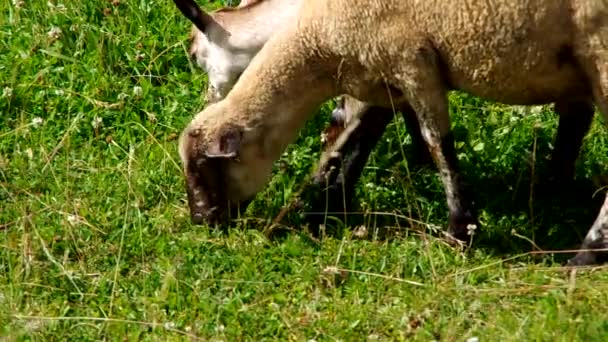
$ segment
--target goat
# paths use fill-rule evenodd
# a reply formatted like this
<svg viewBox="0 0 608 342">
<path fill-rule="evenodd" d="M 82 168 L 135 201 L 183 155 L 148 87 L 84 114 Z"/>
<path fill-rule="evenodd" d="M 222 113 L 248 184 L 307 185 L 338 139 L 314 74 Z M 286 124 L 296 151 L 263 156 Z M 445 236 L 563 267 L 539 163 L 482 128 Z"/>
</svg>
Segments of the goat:
<svg viewBox="0 0 608 342">
<path fill-rule="evenodd" d="M 608 119 L 608 2 L 604 0 L 514 0 L 507 3 L 482 1 L 430 0 L 422 2 L 415 0 L 308 0 L 302 6 L 297 18 L 270 39 L 253 59 L 227 96 L 198 113 L 180 135 L 179 150 L 186 178 L 192 222 L 222 222 L 234 214 L 230 209 L 244 206 L 264 185 L 270 176 L 273 163 L 294 139 L 306 120 L 322 102 L 343 92 L 380 107 L 410 105 L 419 122 L 422 136 L 430 151 L 443 183 L 449 209 L 449 233 L 458 240 L 469 242 L 469 228 L 478 224 L 476 214 L 459 174 L 447 106 L 447 91 L 460 90 L 500 103 L 526 105 L 555 103 L 556 111 L 563 116 L 592 112 L 595 104 Z M 601 222 L 608 221 L 608 196 L 607 201 L 582 246 L 608 246 Z M 577 256 L 573 261 L 578 264 L 589 262 L 594 258 Z M 574 115 L 569 120 L 578 121 Z"/>
</svg>

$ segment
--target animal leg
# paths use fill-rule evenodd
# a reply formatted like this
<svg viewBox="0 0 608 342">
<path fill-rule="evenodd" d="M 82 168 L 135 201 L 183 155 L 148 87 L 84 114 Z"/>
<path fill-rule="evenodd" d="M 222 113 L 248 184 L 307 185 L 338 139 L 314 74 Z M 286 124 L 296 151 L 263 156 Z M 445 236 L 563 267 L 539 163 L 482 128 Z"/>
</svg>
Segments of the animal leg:
<svg viewBox="0 0 608 342">
<path fill-rule="evenodd" d="M 321 191 L 312 191 L 316 197 L 310 200 L 312 213 L 307 215 L 308 221 L 314 224 L 323 223 L 326 213 L 345 213 L 351 209 L 355 186 L 372 151 L 383 134 L 387 126 L 394 116 L 392 110 L 380 107 L 370 106 L 358 118 L 354 117 L 348 125 L 352 125 L 339 138 L 331 149 L 327 151 L 314 176 L 311 186 Z"/>
<path fill-rule="evenodd" d="M 555 103 L 555 111 L 560 115 L 557 135 L 555 141 L 551 160 L 553 177 L 559 180 L 571 180 L 574 176 L 575 165 L 582 143 L 584 137 L 588 131 L 594 115 L 594 107 L 592 102 L 588 100 L 564 100 Z"/>
<path fill-rule="evenodd" d="M 606 255 L 606 248 L 608 248 L 608 193 L 601 209 L 594 223 L 588 232 L 581 246 L 581 249 L 592 249 L 591 251 L 580 251 L 576 256 L 569 260 L 569 265 L 587 265 L 596 263 L 601 255 Z M 592 85 L 594 101 L 605 120 L 608 120 L 608 53 L 604 52 L 603 55 L 597 57 L 595 65 L 595 70 L 589 71 L 589 76 L 592 81 Z M 602 249 L 594 251 L 593 249 Z"/>
<path fill-rule="evenodd" d="M 408 104 L 404 104 L 401 110 L 402 116 L 406 124 L 406 128 L 411 136 L 414 154 L 412 157 L 415 165 L 432 165 L 433 160 L 422 134 L 419 122 L 415 112 Z"/>
<path fill-rule="evenodd" d="M 326 129 L 322 135 L 322 148 L 327 151 L 329 151 L 340 135 L 344 130 L 350 118 L 348 116 L 344 103 L 344 95 L 343 95 L 336 98 L 336 105 L 334 109 L 331 114 L 329 125 Z"/>
<path fill-rule="evenodd" d="M 479 226 L 476 213 L 459 174 L 459 167 L 454 145 L 454 141 L 450 126 L 447 95 L 447 87 L 443 82 L 439 60 L 439 56 L 427 40 L 423 39 L 417 46 L 413 44 L 404 49 L 399 57 L 397 70 L 393 71 L 396 86 L 400 87 L 417 116 L 422 136 L 428 147 L 440 175 L 443 184 L 449 210 L 449 226 L 448 233 L 454 238 L 466 243 L 470 242 L 471 232 Z"/>
<path fill-rule="evenodd" d="M 581 266 L 595 264 L 598 260 L 598 256 L 602 253 L 606 254 L 607 251 L 592 251 L 595 249 L 604 249 L 608 248 L 608 194 L 607 192 L 605 200 L 600 210 L 600 212 L 586 236 L 580 248 L 587 251 L 581 251 L 577 253 L 575 257 L 571 258 L 568 262 L 569 265 L 574 266 Z"/>
</svg>

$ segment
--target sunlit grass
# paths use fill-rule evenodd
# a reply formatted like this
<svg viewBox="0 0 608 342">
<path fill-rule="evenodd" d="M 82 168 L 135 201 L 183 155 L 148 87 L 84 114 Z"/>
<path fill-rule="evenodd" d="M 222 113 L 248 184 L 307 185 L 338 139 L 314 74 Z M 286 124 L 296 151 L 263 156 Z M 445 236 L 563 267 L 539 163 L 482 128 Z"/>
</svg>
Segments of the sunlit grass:
<svg viewBox="0 0 608 342">
<path fill-rule="evenodd" d="M 482 340 L 602 340 L 607 333 L 608 277 L 602 267 L 571 271 L 559 266 L 570 254 L 541 253 L 538 249 L 556 250 L 576 247 L 597 213 L 604 194 L 592 180 L 606 170 L 608 146 L 602 120 L 596 118 L 577 165 L 577 182 L 562 193 L 542 190 L 557 121 L 549 106 L 526 112 L 520 108 L 493 104 L 462 94 L 452 94 L 450 100 L 457 149 L 466 180 L 472 185 L 483 225 L 474 237 L 475 249 L 463 254 L 436 238 L 432 228 L 446 226 L 447 212 L 442 188 L 435 170 L 406 163 L 411 141 L 400 118 L 391 125 L 372 157 L 358 188 L 358 206 L 363 215 L 353 218 L 342 234 L 318 240 L 307 237 L 297 219 L 287 221 L 288 233 L 272 239 L 267 235 L 271 222 L 315 165 L 320 153 L 320 133 L 334 104 L 326 103 L 276 165 L 275 176 L 238 224 L 225 231 L 190 224 L 175 139 L 195 112 L 204 106 L 201 96 L 206 77 L 186 56 L 189 25 L 169 1 L 4 1 L 0 5 L 0 169 L 0 333 L 13 339 L 60 340 L 140 339 L 293 340 L 462 340 L 476 336 Z"/>
</svg>

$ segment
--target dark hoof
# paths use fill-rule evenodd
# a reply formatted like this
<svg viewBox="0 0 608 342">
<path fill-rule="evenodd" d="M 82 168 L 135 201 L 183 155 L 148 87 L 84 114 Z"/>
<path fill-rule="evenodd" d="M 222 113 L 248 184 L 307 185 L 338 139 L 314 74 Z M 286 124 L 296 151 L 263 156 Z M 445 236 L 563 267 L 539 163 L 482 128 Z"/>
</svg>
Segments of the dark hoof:
<svg viewBox="0 0 608 342">
<path fill-rule="evenodd" d="M 480 225 L 476 217 L 471 211 L 467 211 L 456 215 L 450 215 L 448 233 L 450 237 L 455 239 L 467 246 L 470 244 L 472 237 L 479 229 Z"/>
<path fill-rule="evenodd" d="M 597 263 L 597 257 L 596 252 L 586 251 L 584 252 L 580 252 L 574 257 L 568 260 L 567 265 L 568 266 L 582 266 L 593 265 Z"/>
</svg>

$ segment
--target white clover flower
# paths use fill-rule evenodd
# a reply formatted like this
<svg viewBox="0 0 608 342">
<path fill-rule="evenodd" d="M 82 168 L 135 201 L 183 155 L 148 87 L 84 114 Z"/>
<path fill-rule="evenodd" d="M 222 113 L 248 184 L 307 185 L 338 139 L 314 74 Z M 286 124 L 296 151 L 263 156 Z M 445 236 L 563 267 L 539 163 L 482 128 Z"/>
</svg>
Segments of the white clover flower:
<svg viewBox="0 0 608 342">
<path fill-rule="evenodd" d="M 33 150 L 30 148 L 29 148 L 24 151 L 24 152 L 29 159 L 33 159 Z"/>
<path fill-rule="evenodd" d="M 91 122 L 91 125 L 96 129 L 97 129 L 101 127 L 103 123 L 103 119 L 101 117 L 97 116 L 95 116 Z"/>
<path fill-rule="evenodd" d="M 467 228 L 467 235 L 474 235 L 475 232 L 477 228 L 477 225 L 473 224 L 468 224 L 466 228 Z"/>
<path fill-rule="evenodd" d="M 143 94 L 143 89 L 139 86 L 134 86 L 133 91 L 134 96 L 137 97 L 141 97 Z"/>
<path fill-rule="evenodd" d="M 72 225 L 75 225 L 79 220 L 78 216 L 73 214 L 68 214 L 66 220 L 67 218 L 68 223 Z"/>
<path fill-rule="evenodd" d="M 2 95 L 2 97 L 12 97 L 13 93 L 13 89 L 9 87 L 5 87 L 3 90 Z"/>
<path fill-rule="evenodd" d="M 60 28 L 53 26 L 50 31 L 47 33 L 48 37 L 54 40 L 58 39 L 61 36 L 62 32 Z"/>
<path fill-rule="evenodd" d="M 32 121 L 32 125 L 35 127 L 39 126 L 45 121 L 40 117 L 35 117 Z"/>
<path fill-rule="evenodd" d="M 141 61 L 145 58 L 145 54 L 143 53 L 137 52 L 135 56 L 135 60 L 139 62 L 140 61 Z"/>
</svg>

